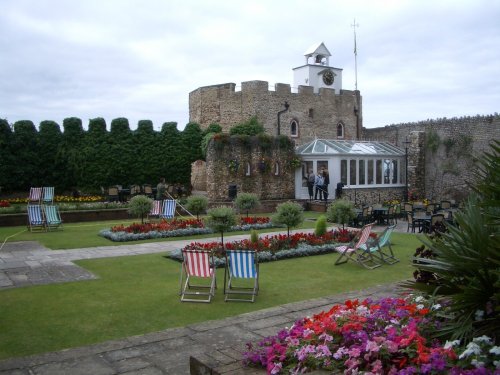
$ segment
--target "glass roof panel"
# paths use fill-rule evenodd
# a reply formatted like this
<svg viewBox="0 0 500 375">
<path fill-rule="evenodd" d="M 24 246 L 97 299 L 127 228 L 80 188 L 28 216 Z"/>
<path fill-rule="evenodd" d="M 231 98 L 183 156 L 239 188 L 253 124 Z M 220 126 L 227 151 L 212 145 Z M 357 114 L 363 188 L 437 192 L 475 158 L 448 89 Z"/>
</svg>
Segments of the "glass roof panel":
<svg viewBox="0 0 500 375">
<path fill-rule="evenodd" d="M 317 139 L 306 144 L 297 147 L 296 152 L 300 155 L 312 155 L 316 154 L 321 155 L 348 155 L 352 154 L 359 155 L 366 155 L 397 156 L 404 156 L 405 154 L 404 150 L 385 142 L 356 141 L 354 140 L 333 140 Z"/>
</svg>

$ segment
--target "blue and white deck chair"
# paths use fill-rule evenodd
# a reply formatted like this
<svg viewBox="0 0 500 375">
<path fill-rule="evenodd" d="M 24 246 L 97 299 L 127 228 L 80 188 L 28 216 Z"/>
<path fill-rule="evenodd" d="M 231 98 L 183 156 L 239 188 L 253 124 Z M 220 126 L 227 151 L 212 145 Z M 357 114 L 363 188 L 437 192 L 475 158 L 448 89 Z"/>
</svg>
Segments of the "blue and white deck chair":
<svg viewBox="0 0 500 375">
<path fill-rule="evenodd" d="M 396 225 L 393 225 L 386 228 L 378 237 L 373 239 L 369 239 L 366 244 L 360 246 L 360 248 L 373 254 L 377 258 L 388 264 L 394 264 L 400 261 L 396 258 L 392 249 L 391 242 L 391 235 L 394 230 Z M 384 249 L 387 247 L 388 251 Z"/>
<path fill-rule="evenodd" d="M 35 231 L 36 230 L 46 230 L 46 224 L 44 216 L 40 205 L 28 205 L 27 209 L 28 215 L 28 226 L 31 232 Z"/>
<path fill-rule="evenodd" d="M 162 205 L 163 201 L 159 200 L 155 200 L 154 199 L 152 208 L 148 215 L 148 219 L 149 217 L 153 217 L 158 218 L 160 215 L 162 211 Z"/>
<path fill-rule="evenodd" d="M 226 261 L 224 281 L 224 289 L 225 301 L 241 301 L 254 302 L 259 290 L 259 266 L 256 252 L 252 250 L 226 250 Z"/>
<path fill-rule="evenodd" d="M 39 204 L 41 200 L 42 194 L 42 187 L 31 187 L 28 199 L 28 203 L 31 204 Z"/>
<path fill-rule="evenodd" d="M 45 215 L 46 225 L 46 226 L 48 230 L 61 228 L 62 230 L 62 220 L 59 213 L 58 207 L 54 205 L 46 205 L 42 207 Z"/>
<path fill-rule="evenodd" d="M 180 287 L 181 302 L 210 302 L 215 293 L 216 283 L 216 275 L 214 263 L 214 257 L 212 251 L 202 250 L 198 250 L 182 249 L 183 261 L 181 266 Z"/>
<path fill-rule="evenodd" d="M 52 204 L 54 199 L 54 187 L 43 187 L 43 191 L 42 202 L 44 204 Z"/>
<path fill-rule="evenodd" d="M 160 218 L 165 219 L 170 219 L 174 218 L 175 214 L 176 207 L 177 201 L 175 200 L 164 200 L 163 202 L 163 206 L 160 214 Z"/>
</svg>

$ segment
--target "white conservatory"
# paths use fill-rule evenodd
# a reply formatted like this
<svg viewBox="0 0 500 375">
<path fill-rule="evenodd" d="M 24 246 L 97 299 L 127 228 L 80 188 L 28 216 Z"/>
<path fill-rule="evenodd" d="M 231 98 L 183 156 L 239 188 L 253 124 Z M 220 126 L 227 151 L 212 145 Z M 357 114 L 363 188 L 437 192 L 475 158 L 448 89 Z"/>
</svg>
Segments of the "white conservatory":
<svg viewBox="0 0 500 375">
<path fill-rule="evenodd" d="M 317 139 L 309 143 L 298 146 L 295 153 L 302 159 L 302 168 L 297 170 L 295 176 L 295 199 L 309 199 L 306 176 L 310 170 L 316 173 L 324 169 L 329 172 L 330 180 L 328 191 L 330 199 L 335 198 L 335 190 L 338 183 L 343 183 L 345 191 L 368 190 L 386 190 L 386 188 L 405 188 L 405 151 L 386 142 L 357 141 L 353 140 L 335 140 Z"/>
</svg>

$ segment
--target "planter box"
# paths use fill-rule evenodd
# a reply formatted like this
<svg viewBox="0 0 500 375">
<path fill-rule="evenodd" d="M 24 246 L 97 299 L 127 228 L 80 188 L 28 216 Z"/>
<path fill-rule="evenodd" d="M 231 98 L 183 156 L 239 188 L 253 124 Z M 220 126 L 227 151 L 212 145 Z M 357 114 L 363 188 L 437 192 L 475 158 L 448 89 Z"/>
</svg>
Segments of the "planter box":
<svg viewBox="0 0 500 375">
<path fill-rule="evenodd" d="M 132 218 L 128 213 L 127 208 L 122 208 L 120 209 L 94 210 L 60 211 L 60 213 L 63 223 L 85 222 L 92 221 L 119 220 Z M 20 214 L 10 214 L 0 215 L 0 226 L 23 226 L 28 224 L 27 212 Z"/>
</svg>

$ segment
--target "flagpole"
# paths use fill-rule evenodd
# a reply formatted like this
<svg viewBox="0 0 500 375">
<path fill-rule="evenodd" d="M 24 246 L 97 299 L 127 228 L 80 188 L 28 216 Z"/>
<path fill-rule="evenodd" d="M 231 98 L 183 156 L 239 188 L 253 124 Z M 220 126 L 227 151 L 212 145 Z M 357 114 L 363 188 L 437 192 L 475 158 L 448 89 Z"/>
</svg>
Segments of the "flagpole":
<svg viewBox="0 0 500 375">
<path fill-rule="evenodd" d="M 356 92 L 358 90 L 357 83 L 357 53 L 356 34 L 356 27 L 359 27 L 359 24 L 356 24 L 356 22 L 354 18 L 354 23 L 350 26 L 353 27 L 354 33 L 354 47 L 355 65 L 355 88 Z"/>
</svg>

